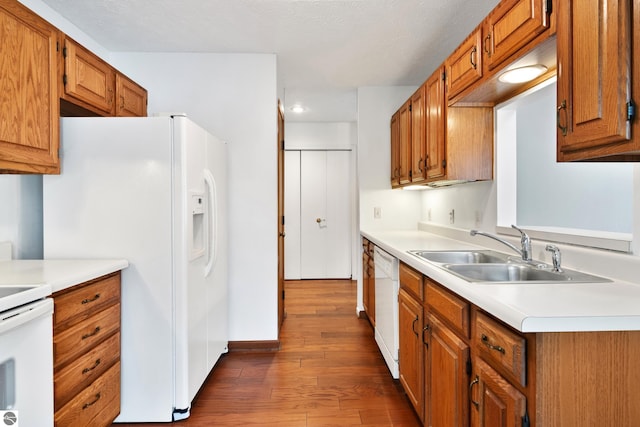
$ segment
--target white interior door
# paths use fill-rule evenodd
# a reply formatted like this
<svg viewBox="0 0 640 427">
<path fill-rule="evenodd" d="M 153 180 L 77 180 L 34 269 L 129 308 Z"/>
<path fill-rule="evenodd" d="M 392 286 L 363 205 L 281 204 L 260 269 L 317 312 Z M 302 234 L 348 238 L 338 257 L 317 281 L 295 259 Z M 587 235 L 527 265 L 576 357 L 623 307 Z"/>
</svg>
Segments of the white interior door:
<svg viewBox="0 0 640 427">
<path fill-rule="evenodd" d="M 306 279 L 351 278 L 351 244 L 350 159 L 351 151 L 302 151 L 300 157 L 300 277 Z"/>
</svg>

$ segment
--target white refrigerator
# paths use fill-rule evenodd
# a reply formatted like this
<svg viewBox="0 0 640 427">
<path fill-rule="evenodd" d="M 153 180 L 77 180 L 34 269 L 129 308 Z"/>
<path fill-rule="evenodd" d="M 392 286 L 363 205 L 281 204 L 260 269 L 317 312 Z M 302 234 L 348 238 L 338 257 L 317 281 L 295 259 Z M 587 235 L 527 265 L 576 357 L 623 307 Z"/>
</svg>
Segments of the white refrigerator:
<svg viewBox="0 0 640 427">
<path fill-rule="evenodd" d="M 184 116 L 141 118 L 61 118 L 61 150 L 62 172 L 57 176 L 51 175 L 43 177 L 44 258 L 125 258 L 131 265 L 122 272 L 121 377 L 121 413 L 115 422 L 167 422 L 188 417 L 192 400 L 216 362 L 227 350 L 228 336 L 226 145 Z"/>
</svg>

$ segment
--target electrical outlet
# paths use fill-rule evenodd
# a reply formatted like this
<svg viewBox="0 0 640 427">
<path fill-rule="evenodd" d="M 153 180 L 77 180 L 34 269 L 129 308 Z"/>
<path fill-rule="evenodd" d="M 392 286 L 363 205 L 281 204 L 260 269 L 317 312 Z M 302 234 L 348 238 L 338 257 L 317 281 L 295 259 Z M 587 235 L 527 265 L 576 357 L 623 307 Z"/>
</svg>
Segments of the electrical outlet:
<svg viewBox="0 0 640 427">
<path fill-rule="evenodd" d="M 451 209 L 450 213 L 449 211 L 449 216 L 450 224 L 454 224 L 455 222 L 455 210 L 453 209 Z"/>
<path fill-rule="evenodd" d="M 475 211 L 475 225 L 476 227 L 480 227 L 482 224 L 482 212 L 480 211 Z"/>
<path fill-rule="evenodd" d="M 379 207 L 374 207 L 374 219 L 381 219 L 381 208 Z"/>
<path fill-rule="evenodd" d="M 428 210 L 427 216 L 427 220 L 429 221 L 432 221 L 432 212 L 430 207 Z"/>
</svg>

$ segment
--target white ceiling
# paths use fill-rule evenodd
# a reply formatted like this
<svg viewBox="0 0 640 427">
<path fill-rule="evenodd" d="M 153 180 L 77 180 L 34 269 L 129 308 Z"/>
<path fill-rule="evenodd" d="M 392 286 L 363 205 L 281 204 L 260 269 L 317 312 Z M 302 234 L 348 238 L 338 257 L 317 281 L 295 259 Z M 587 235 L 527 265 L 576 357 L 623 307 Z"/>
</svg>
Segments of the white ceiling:
<svg viewBox="0 0 640 427">
<path fill-rule="evenodd" d="M 285 108 L 299 101 L 309 109 L 305 115 L 297 118 L 287 111 L 286 119 L 292 121 L 356 121 L 356 88 L 366 86 L 419 85 L 473 29 L 499 0 L 82 0 L 42 0 L 110 51 L 119 52 L 202 52 L 227 53 L 276 53 L 279 87 L 285 90 Z"/>
</svg>

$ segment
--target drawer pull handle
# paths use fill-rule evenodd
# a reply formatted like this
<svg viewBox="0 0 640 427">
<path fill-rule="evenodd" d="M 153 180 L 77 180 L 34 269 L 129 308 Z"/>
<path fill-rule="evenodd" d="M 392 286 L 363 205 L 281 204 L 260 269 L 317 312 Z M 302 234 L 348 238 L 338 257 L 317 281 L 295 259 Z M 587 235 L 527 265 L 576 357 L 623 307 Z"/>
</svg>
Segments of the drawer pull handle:
<svg viewBox="0 0 640 427">
<path fill-rule="evenodd" d="M 83 340 L 94 336 L 99 333 L 100 329 L 100 328 L 98 325 L 93 331 L 82 336 L 82 338 Z"/>
<path fill-rule="evenodd" d="M 82 409 L 85 410 L 93 405 L 99 401 L 101 397 L 100 393 L 97 393 L 93 401 L 86 403 L 83 405 Z"/>
<path fill-rule="evenodd" d="M 473 400 L 472 395 L 472 389 L 474 385 L 479 383 L 479 377 L 476 375 L 475 379 L 470 383 L 469 388 L 469 394 L 471 403 L 475 406 L 476 409 L 480 408 L 479 407 L 479 402 Z"/>
<path fill-rule="evenodd" d="M 82 300 L 81 304 L 87 304 L 97 300 L 100 298 L 100 294 L 96 294 L 93 298 L 89 298 Z"/>
<path fill-rule="evenodd" d="M 97 359 L 92 367 L 88 368 L 84 368 L 82 371 L 82 374 L 85 374 L 92 371 L 97 368 L 100 364 L 101 363 L 101 359 Z"/>
<path fill-rule="evenodd" d="M 489 349 L 497 351 L 503 354 L 505 354 L 505 350 L 503 347 L 494 345 L 489 342 L 489 338 L 486 335 L 482 334 L 482 341 Z"/>
</svg>

